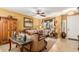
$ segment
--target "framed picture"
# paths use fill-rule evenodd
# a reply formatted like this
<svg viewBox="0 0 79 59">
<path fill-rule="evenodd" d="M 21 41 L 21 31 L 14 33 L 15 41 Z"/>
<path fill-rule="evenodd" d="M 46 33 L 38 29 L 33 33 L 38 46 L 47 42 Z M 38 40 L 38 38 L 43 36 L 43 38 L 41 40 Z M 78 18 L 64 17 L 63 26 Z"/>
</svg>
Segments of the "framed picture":
<svg viewBox="0 0 79 59">
<path fill-rule="evenodd" d="M 32 29 L 33 27 L 33 20 L 29 18 L 24 17 L 24 28 L 28 29 Z"/>
</svg>

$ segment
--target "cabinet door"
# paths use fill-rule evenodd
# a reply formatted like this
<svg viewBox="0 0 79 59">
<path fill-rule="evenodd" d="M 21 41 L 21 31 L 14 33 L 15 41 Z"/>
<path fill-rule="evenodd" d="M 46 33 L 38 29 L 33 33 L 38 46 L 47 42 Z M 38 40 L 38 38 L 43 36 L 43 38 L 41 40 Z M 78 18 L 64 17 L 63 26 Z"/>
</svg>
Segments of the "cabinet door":
<svg viewBox="0 0 79 59">
<path fill-rule="evenodd" d="M 4 43 L 8 41 L 8 24 L 7 20 L 3 19 L 2 18 L 3 26 L 3 32 L 2 30 L 3 34 L 3 39 L 2 40 Z"/>
<path fill-rule="evenodd" d="M 7 20 L 3 19 L 1 19 L 0 22 L 0 44 L 4 43 L 8 41 L 8 29 L 7 24 Z"/>
<path fill-rule="evenodd" d="M 15 20 L 8 20 L 8 37 L 11 37 L 15 29 L 16 31 L 17 28 L 17 21 Z"/>
<path fill-rule="evenodd" d="M 11 37 L 11 33 L 12 27 L 11 20 L 8 20 L 8 38 Z"/>
<path fill-rule="evenodd" d="M 11 19 L 5 18 L 1 18 L 0 21 L 0 44 L 7 43 L 10 36 L 11 38 L 13 31 L 17 29 L 17 25 L 16 21 Z"/>
<path fill-rule="evenodd" d="M 13 33 L 17 28 L 17 22 L 16 24 L 17 21 L 16 20 L 12 20 L 11 23 L 11 36 Z"/>
<path fill-rule="evenodd" d="M 0 18 L 0 45 L 1 43 L 3 38 L 2 33 L 3 32 L 2 27 L 3 29 L 2 24 L 2 20 Z"/>
</svg>

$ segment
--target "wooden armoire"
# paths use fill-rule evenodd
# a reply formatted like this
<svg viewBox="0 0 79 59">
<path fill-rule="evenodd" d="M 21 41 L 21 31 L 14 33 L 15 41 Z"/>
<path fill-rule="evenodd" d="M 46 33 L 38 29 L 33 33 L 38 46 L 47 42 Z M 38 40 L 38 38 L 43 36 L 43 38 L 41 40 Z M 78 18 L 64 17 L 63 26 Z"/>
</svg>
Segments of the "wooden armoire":
<svg viewBox="0 0 79 59">
<path fill-rule="evenodd" d="M 11 35 L 12 37 L 12 33 L 16 30 L 17 30 L 17 19 L 16 19 L 11 16 L 7 17 L 0 17 L 0 44 L 3 44 L 8 43 L 8 40 Z"/>
</svg>

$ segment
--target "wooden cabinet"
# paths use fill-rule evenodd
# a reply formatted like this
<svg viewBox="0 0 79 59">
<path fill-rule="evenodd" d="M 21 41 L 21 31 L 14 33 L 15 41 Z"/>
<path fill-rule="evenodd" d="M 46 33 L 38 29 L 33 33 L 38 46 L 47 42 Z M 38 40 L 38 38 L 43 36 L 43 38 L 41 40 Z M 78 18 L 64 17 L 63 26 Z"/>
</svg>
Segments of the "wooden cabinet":
<svg viewBox="0 0 79 59">
<path fill-rule="evenodd" d="M 16 30 L 17 30 L 17 20 L 13 18 L 7 17 L 0 17 L 0 44 L 3 44 L 8 42 L 9 36 L 12 36 L 13 31 Z"/>
</svg>

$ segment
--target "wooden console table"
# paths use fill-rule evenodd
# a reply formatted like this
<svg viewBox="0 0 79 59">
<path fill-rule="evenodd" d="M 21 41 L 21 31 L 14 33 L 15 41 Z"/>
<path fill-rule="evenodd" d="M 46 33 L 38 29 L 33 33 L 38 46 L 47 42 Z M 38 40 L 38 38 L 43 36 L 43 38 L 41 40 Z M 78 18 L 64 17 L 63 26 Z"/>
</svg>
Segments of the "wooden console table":
<svg viewBox="0 0 79 59">
<path fill-rule="evenodd" d="M 16 44 L 16 48 L 17 46 L 21 46 L 20 49 L 21 52 L 23 52 L 23 48 L 24 49 L 28 51 L 31 51 L 32 47 L 32 40 L 31 39 L 27 39 L 26 42 L 19 41 L 10 37 L 9 40 L 9 51 L 11 51 L 12 44 L 10 43 L 12 43 Z M 25 47 L 23 47 L 27 45 L 30 44 L 30 49 L 28 49 Z"/>
</svg>

